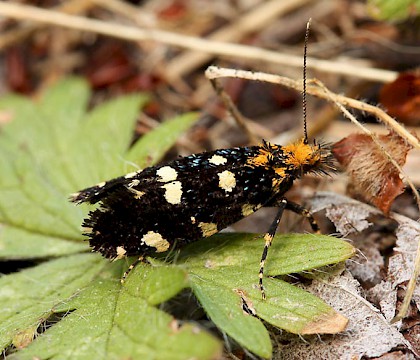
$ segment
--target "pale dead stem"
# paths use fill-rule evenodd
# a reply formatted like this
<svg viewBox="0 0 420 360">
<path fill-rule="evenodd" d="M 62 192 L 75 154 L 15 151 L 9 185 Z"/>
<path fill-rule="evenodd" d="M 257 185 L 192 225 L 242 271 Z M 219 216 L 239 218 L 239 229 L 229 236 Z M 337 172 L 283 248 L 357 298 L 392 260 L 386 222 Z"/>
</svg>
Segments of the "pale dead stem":
<svg viewBox="0 0 420 360">
<path fill-rule="evenodd" d="M 415 290 L 417 280 L 420 274 L 420 241 L 419 236 L 417 240 L 418 242 L 417 249 L 414 263 L 414 267 L 412 275 L 408 283 L 406 293 L 402 305 L 401 305 L 399 313 L 392 319 L 391 323 L 395 323 L 403 319 L 406 315 L 408 311 L 410 304 L 412 298 Z"/>
<path fill-rule="evenodd" d="M 314 0 L 271 0 L 262 2 L 245 13 L 241 15 L 231 23 L 211 33 L 206 39 L 212 41 L 237 42 L 249 34 L 257 32 L 265 27 L 277 18 L 304 5 Z M 200 53 L 193 51 L 187 51 L 170 61 L 165 68 L 169 79 L 176 79 L 186 74 L 190 69 L 195 68 L 211 60 L 211 54 L 205 53 Z"/>
<path fill-rule="evenodd" d="M 419 140 L 394 119 L 381 109 L 375 106 L 350 98 L 332 93 L 333 92 L 326 93 L 324 89 L 320 85 L 319 87 L 320 82 L 316 80 L 308 80 L 307 93 L 336 103 L 373 114 L 375 116 L 386 125 L 391 128 L 402 137 L 406 139 L 413 147 L 420 149 L 420 145 Z M 221 68 L 214 66 L 210 66 L 206 71 L 207 78 L 214 79 L 228 77 L 267 82 L 277 84 L 302 92 L 302 81 L 298 81 L 282 76 L 260 72 L 254 72 L 243 70 L 239 70 L 227 68 Z"/>
<path fill-rule="evenodd" d="M 16 27 L 8 31 L 4 31 L 0 36 L 0 50 L 5 48 L 22 40 L 28 36 L 36 30 L 42 27 L 41 23 L 26 23 L 22 24 L 19 24 L 19 27 Z M 83 13 L 91 8 L 95 4 L 86 0 L 70 0 L 58 6 L 53 8 L 53 10 L 64 13 L 73 14 Z"/>
<path fill-rule="evenodd" d="M 105 35 L 130 41 L 153 41 L 191 50 L 199 51 L 203 53 L 245 60 L 261 61 L 286 66 L 301 68 L 302 64 L 301 56 L 280 53 L 255 47 L 205 39 L 196 37 L 183 35 L 171 32 L 148 28 L 141 28 L 111 23 L 79 16 L 65 14 L 60 12 L 12 3 L 0 2 L 0 15 L 22 20 L 31 21 Z M 335 61 L 322 60 L 308 57 L 308 68 L 323 72 L 361 78 L 381 82 L 389 82 L 395 80 L 397 72 L 372 68 L 365 68 Z"/>
<path fill-rule="evenodd" d="M 357 100 L 333 93 L 329 90 L 317 79 L 308 80 L 307 93 L 327 100 L 334 103 L 346 117 L 352 121 L 360 130 L 372 138 L 373 141 L 397 169 L 402 177 L 412 190 L 417 201 L 417 205 L 420 210 L 420 196 L 414 184 L 399 165 L 392 157 L 392 156 L 382 145 L 378 140 L 377 136 L 360 123 L 346 108 L 346 106 L 367 112 L 372 114 L 388 127 L 397 133 L 414 147 L 420 150 L 420 145 L 419 140 L 380 108 Z M 250 80 L 267 82 L 282 85 L 302 92 L 302 81 L 297 81 L 276 75 L 259 72 L 254 72 L 224 68 L 220 68 L 212 66 L 207 69 L 206 74 L 207 78 L 213 81 L 224 77 L 230 77 Z M 406 316 L 415 288 L 417 279 L 420 272 L 420 240 L 419 238 L 413 274 L 409 281 L 405 297 L 399 312 L 392 321 L 392 323 L 399 321 Z"/>
</svg>

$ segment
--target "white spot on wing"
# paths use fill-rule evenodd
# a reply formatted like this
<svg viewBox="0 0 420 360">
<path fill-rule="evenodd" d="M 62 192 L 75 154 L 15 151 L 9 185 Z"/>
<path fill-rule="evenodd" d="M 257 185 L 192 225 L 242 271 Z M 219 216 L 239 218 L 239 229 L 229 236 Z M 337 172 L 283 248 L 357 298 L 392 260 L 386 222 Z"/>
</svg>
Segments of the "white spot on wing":
<svg viewBox="0 0 420 360">
<path fill-rule="evenodd" d="M 161 182 L 168 182 L 176 180 L 178 174 L 176 170 L 173 168 L 169 166 L 164 166 L 156 171 L 156 174 L 162 178 L 158 180 Z"/>
<path fill-rule="evenodd" d="M 232 192 L 233 188 L 235 188 L 236 184 L 236 182 L 235 175 L 231 172 L 227 170 L 224 171 L 218 174 L 219 178 L 219 187 L 223 189 L 227 192 Z"/>
<path fill-rule="evenodd" d="M 96 187 L 101 188 L 105 186 L 106 184 L 106 182 L 101 182 L 97 184 L 96 183 Z"/>
<path fill-rule="evenodd" d="M 177 181 L 173 181 L 162 186 L 165 190 L 165 197 L 166 201 L 172 204 L 179 204 L 181 203 L 182 191 L 182 186 L 181 182 Z"/>
<path fill-rule="evenodd" d="M 224 157 L 219 155 L 214 155 L 209 159 L 209 163 L 216 165 L 221 165 L 226 163 L 227 161 L 228 160 Z"/>
<path fill-rule="evenodd" d="M 164 252 L 168 250 L 170 246 L 170 243 L 166 240 L 158 233 L 151 231 L 150 231 L 142 237 L 141 242 L 147 245 L 147 246 L 156 248 L 156 252 Z"/>
</svg>

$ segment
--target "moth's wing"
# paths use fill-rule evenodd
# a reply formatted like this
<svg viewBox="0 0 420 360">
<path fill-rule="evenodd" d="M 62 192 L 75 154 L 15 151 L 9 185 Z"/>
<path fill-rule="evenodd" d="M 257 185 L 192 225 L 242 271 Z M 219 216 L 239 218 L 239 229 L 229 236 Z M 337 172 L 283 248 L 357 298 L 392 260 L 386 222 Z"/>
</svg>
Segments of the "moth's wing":
<svg viewBox="0 0 420 360">
<path fill-rule="evenodd" d="M 151 172 L 146 176 L 141 173 L 127 181 L 111 186 L 106 195 L 101 197 L 101 206 L 90 214 L 83 225 L 87 228 L 91 246 L 105 256 L 111 258 L 117 257 L 122 253 L 129 255 L 146 254 L 165 251 L 176 242 L 183 244 L 209 236 L 255 211 L 272 197 L 272 180 L 264 169 L 254 169 L 244 166 L 249 155 L 243 148 L 236 151 L 232 149 L 201 154 L 179 159 L 161 167 L 149 168 Z"/>
<path fill-rule="evenodd" d="M 142 184 L 142 186 L 146 187 L 150 179 L 150 173 L 152 173 L 153 168 L 148 168 L 146 169 L 135 172 L 129 173 L 123 176 L 112 179 L 108 181 L 105 181 L 71 194 L 69 198 L 71 202 L 73 202 L 77 204 L 86 203 L 94 204 L 100 201 L 109 196 L 113 193 L 120 190 L 125 188 L 131 185 L 136 178 L 136 184 Z"/>
</svg>

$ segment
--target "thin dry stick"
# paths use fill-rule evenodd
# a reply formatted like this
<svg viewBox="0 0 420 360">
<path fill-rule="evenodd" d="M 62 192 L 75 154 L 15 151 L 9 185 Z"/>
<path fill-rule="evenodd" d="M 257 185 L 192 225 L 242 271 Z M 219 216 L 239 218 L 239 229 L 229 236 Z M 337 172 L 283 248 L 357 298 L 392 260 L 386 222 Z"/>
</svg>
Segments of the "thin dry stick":
<svg viewBox="0 0 420 360">
<path fill-rule="evenodd" d="M 217 94 L 222 100 L 226 108 L 234 118 L 239 126 L 246 134 L 250 143 L 255 144 L 259 143 L 259 141 L 255 135 L 250 129 L 247 125 L 246 121 L 236 106 L 233 102 L 231 98 L 225 91 L 222 85 L 220 84 L 219 79 L 209 79 L 211 84 L 213 88 Z"/>
<path fill-rule="evenodd" d="M 398 314 L 391 320 L 391 324 L 395 323 L 403 319 L 406 315 L 408 311 L 416 286 L 417 279 L 419 278 L 420 272 L 420 236 L 417 237 L 418 243 L 417 250 L 414 264 L 414 268 L 413 273 L 408 283 L 406 293 Z"/>
<path fill-rule="evenodd" d="M 6 48 L 6 47 L 16 43 L 27 37 L 37 29 L 42 28 L 42 24 L 35 24 L 19 24 L 19 27 L 13 29 L 6 32 L 3 32 L 0 36 L 0 49 Z M 70 0 L 54 8 L 54 10 L 70 14 L 77 14 L 82 13 L 86 11 L 96 4 L 86 0 Z"/>
<path fill-rule="evenodd" d="M 402 137 L 406 139 L 413 147 L 420 149 L 420 145 L 419 141 L 414 135 L 409 132 L 400 124 L 378 107 L 350 98 L 332 93 L 327 95 L 319 86 L 307 86 L 307 93 L 327 100 L 331 100 L 346 106 L 368 112 L 375 116 L 387 126 L 392 129 Z M 210 66 L 206 71 L 206 77 L 210 79 L 217 78 L 229 77 L 246 79 L 250 80 L 267 82 L 277 84 L 294 89 L 300 92 L 302 91 L 302 85 L 301 81 L 296 81 L 289 78 L 276 75 L 259 72 L 255 72 L 225 68 L 221 68 L 214 66 Z M 308 83 L 316 83 L 316 80 L 308 80 Z"/>
<path fill-rule="evenodd" d="M 31 6 L 26 6 L 13 3 L 0 2 L 0 15 L 7 16 L 17 19 L 38 21 L 43 23 L 80 30 L 81 31 L 92 32 L 108 36 L 132 41 L 149 40 L 198 51 L 215 55 L 255 60 L 301 68 L 301 56 L 283 54 L 255 47 L 214 41 L 153 29 L 142 29 L 130 26 L 109 23 L 78 16 L 69 15 L 54 11 L 42 9 Z M 364 68 L 331 61 L 308 58 L 308 68 L 324 72 L 344 75 L 382 82 L 391 82 L 397 77 L 397 72 L 370 68 Z"/>
<path fill-rule="evenodd" d="M 281 1 L 275 0 L 263 2 L 258 6 L 252 8 L 246 13 L 241 15 L 233 22 L 217 30 L 208 36 L 207 39 L 211 40 L 227 42 L 236 42 L 248 34 L 259 31 L 272 21 L 280 16 L 300 7 L 313 0 L 285 0 Z M 190 70 L 198 67 L 211 59 L 211 54 L 188 51 L 171 60 L 165 67 L 168 78 L 173 80 L 183 76 Z"/>
</svg>

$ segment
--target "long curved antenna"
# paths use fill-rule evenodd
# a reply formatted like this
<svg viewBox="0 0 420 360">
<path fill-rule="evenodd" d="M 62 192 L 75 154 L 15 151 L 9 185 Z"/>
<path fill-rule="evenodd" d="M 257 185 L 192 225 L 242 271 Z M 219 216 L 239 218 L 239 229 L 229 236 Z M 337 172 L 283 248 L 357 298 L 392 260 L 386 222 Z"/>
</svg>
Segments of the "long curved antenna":
<svg viewBox="0 0 420 360">
<path fill-rule="evenodd" d="M 307 47 L 309 35 L 311 20 L 310 18 L 307 23 L 304 42 L 304 46 L 303 67 L 303 87 L 302 96 L 303 114 L 304 136 L 304 143 L 306 144 L 308 143 L 307 122 L 307 112 L 306 91 L 306 87 L 307 71 L 306 67 L 307 57 Z"/>
</svg>

